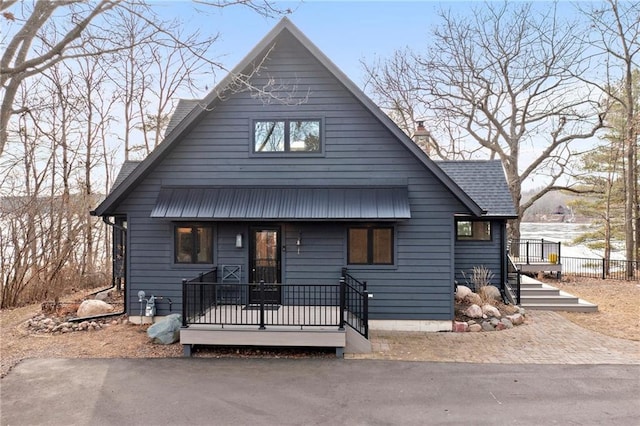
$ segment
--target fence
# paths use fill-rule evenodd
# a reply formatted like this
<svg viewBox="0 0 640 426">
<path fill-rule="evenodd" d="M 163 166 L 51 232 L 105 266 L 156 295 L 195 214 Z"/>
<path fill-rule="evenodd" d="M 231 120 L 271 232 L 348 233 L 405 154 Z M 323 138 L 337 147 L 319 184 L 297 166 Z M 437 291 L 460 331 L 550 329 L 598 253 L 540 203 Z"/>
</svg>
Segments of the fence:
<svg viewBox="0 0 640 426">
<path fill-rule="evenodd" d="M 638 262 L 634 261 L 618 260 L 607 260 L 603 258 L 580 258 L 563 256 L 562 261 L 563 273 L 580 277 L 623 280 L 640 280 L 640 271 Z"/>
</svg>

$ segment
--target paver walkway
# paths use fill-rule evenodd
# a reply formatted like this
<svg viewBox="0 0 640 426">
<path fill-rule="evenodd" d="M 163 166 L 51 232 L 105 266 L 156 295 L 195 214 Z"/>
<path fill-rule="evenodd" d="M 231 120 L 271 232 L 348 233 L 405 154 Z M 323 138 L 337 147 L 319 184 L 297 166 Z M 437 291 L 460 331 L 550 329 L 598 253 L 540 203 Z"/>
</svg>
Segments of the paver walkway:
<svg viewBox="0 0 640 426">
<path fill-rule="evenodd" d="M 346 357 L 360 359 L 392 359 L 426 361 L 517 364 L 640 364 L 640 342 L 611 337 L 585 329 L 571 322 L 555 312 L 545 311 L 527 311 L 527 323 L 513 329 L 490 332 L 444 333 L 390 332 L 374 331 L 370 334 L 374 353 L 368 354 L 347 355 Z"/>
</svg>

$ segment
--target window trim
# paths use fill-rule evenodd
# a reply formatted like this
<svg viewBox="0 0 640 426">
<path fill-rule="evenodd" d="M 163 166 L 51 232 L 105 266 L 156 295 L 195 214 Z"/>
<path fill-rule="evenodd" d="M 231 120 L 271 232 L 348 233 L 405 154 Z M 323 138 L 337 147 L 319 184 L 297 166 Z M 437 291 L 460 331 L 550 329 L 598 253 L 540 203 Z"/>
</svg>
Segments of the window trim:
<svg viewBox="0 0 640 426">
<path fill-rule="evenodd" d="M 484 242 L 493 241 L 493 230 L 492 221 L 488 220 L 481 219 L 473 220 L 469 218 L 462 219 L 455 219 L 455 235 L 456 241 L 463 241 Z M 476 237 L 474 234 L 474 223 L 488 223 L 489 229 L 488 238 L 485 239 Z M 469 222 L 471 225 L 471 235 L 460 235 L 458 232 L 458 227 L 460 222 Z"/>
<path fill-rule="evenodd" d="M 347 240 L 346 261 L 347 265 L 355 267 L 387 267 L 396 265 L 396 251 L 395 247 L 396 241 L 396 233 L 395 226 L 383 224 L 367 224 L 359 225 L 349 225 L 347 228 Z M 391 231 L 390 252 L 391 263 L 374 263 L 373 260 L 374 255 L 373 242 L 374 241 L 373 236 L 374 230 L 379 230 L 382 229 L 387 229 Z M 350 254 L 350 247 L 351 239 L 350 235 L 352 229 L 367 229 L 367 263 L 351 263 Z"/>
<path fill-rule="evenodd" d="M 186 223 L 175 222 L 173 225 L 173 264 L 181 266 L 198 265 L 209 265 L 214 264 L 214 234 L 215 230 L 213 224 L 201 222 L 184 222 Z M 191 228 L 192 241 L 191 254 L 191 261 L 178 261 L 178 247 L 179 243 L 178 228 Z M 197 239 L 195 237 L 199 228 L 209 229 L 210 235 L 209 247 L 210 249 L 210 258 L 205 261 L 197 261 L 197 257 L 194 258 L 195 251 L 197 243 Z"/>
<path fill-rule="evenodd" d="M 249 143 L 251 156 L 264 157 L 281 157 L 320 156 L 324 156 L 324 143 L 325 139 L 324 124 L 324 118 L 316 116 L 305 117 L 296 115 L 292 117 L 275 117 L 267 116 L 250 119 L 250 139 Z M 319 128 L 319 149 L 316 151 L 292 151 L 290 148 L 290 132 L 289 127 L 290 123 L 297 121 L 313 121 L 318 122 Z M 257 122 L 285 122 L 285 150 L 281 151 L 256 151 L 255 143 L 256 125 Z"/>
</svg>

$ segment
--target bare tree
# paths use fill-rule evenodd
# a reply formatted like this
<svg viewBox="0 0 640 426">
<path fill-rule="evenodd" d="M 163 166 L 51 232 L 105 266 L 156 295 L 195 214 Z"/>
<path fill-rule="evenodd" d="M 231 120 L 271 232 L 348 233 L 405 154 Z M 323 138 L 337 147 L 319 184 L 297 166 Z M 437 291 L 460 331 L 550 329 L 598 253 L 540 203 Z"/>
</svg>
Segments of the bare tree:
<svg viewBox="0 0 640 426">
<path fill-rule="evenodd" d="M 39 0 L 34 3 L 30 12 L 20 27 L 13 35 L 0 59 L 0 85 L 4 90 L 4 97 L 0 106 L 0 156 L 3 152 L 7 139 L 7 131 L 10 118 L 15 114 L 19 114 L 24 110 L 14 107 L 15 96 L 22 82 L 29 77 L 39 74 L 53 65 L 68 58 L 78 56 L 77 49 L 82 46 L 78 41 L 85 30 L 96 18 L 119 4 L 121 0 L 102 0 L 96 3 L 88 3 L 78 0 L 55 1 L 51 0 Z M 49 22 L 56 11 L 62 8 L 68 8 L 70 13 L 62 15 L 68 19 L 67 25 L 60 25 L 61 29 L 60 36 L 53 40 L 49 40 L 48 49 L 41 50 L 39 54 L 33 55 L 33 46 L 38 43 L 41 36 L 41 29 Z M 16 5 L 17 1 L 1 1 L 0 6 L 0 11 L 4 11 L 5 19 L 15 21 L 19 20 L 8 10 Z M 58 20 L 65 19 L 57 15 Z"/>
<path fill-rule="evenodd" d="M 640 262 L 640 208 L 638 204 L 639 178 L 638 151 L 638 136 L 640 132 L 640 117 L 638 109 L 638 74 L 637 70 L 640 66 L 640 4 L 636 2 L 620 2 L 616 0 L 608 0 L 604 3 L 581 9 L 582 13 L 588 18 L 590 24 L 588 31 L 583 32 L 595 54 L 587 59 L 595 63 L 603 63 L 607 65 L 602 74 L 588 75 L 583 78 L 598 86 L 602 91 L 621 111 L 624 143 L 625 189 L 625 205 L 624 214 L 625 230 L 624 234 L 626 260 Z M 627 268 L 627 276 L 633 276 L 633 268 Z"/>
<path fill-rule="evenodd" d="M 464 15 L 456 15 L 449 11 L 440 11 L 440 23 L 430 34 L 429 47 L 423 55 L 409 51 L 400 52 L 391 60 L 368 67 L 368 74 L 375 94 L 410 118 L 411 111 L 420 111 L 433 133 L 439 136 L 441 151 L 449 156 L 458 155 L 467 147 L 467 155 L 481 146 L 486 156 L 499 158 L 504 166 L 512 196 L 520 217 L 538 199 L 547 192 L 566 187 L 561 180 L 577 154 L 573 144 L 577 140 L 591 138 L 603 125 L 603 116 L 598 99 L 591 88 L 574 77 L 581 62 L 582 46 L 574 36 L 575 24 L 559 20 L 553 7 L 541 11 L 528 4 L 487 3 Z M 522 201 L 522 184 L 536 177 L 545 176 L 545 183 L 538 193 L 526 201 Z M 512 238 L 519 238 L 519 219 L 512 222 L 509 233 Z"/>
</svg>

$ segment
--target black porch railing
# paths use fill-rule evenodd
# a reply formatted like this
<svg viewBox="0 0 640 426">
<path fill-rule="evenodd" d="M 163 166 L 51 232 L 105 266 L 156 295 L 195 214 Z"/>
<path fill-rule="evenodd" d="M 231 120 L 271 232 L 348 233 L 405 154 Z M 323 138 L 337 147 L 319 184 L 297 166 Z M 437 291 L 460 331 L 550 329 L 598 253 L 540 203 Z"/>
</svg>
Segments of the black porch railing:
<svg viewBox="0 0 640 426">
<path fill-rule="evenodd" d="M 340 280 L 341 288 L 344 287 L 343 293 L 345 298 L 343 306 L 345 307 L 347 314 L 345 321 L 355 330 L 359 332 L 363 337 L 368 338 L 368 301 L 369 295 L 366 281 L 360 281 L 349 274 L 347 268 L 342 268 L 342 275 Z"/>
<path fill-rule="evenodd" d="M 561 264 L 561 242 L 557 242 L 541 239 L 520 239 L 518 240 L 510 240 L 508 248 L 509 254 L 518 263 L 524 263 L 528 264 L 535 263 L 542 263 Z"/>
<path fill-rule="evenodd" d="M 230 283 L 217 283 L 213 273 L 208 281 L 198 278 L 182 282 L 183 300 L 183 327 L 194 325 L 247 326 L 256 326 L 260 329 L 282 326 L 313 327 L 335 327 L 343 330 L 345 323 L 367 337 L 368 333 L 367 299 L 366 283 L 362 283 L 349 276 L 343 276 L 337 284 L 304 284 Z M 274 291 L 278 292 L 279 303 L 274 302 Z"/>
<path fill-rule="evenodd" d="M 507 276 L 506 285 L 508 289 L 509 293 L 508 297 L 513 300 L 510 301 L 519 306 L 521 302 L 521 272 L 515 264 L 510 256 L 507 256 Z"/>
</svg>

